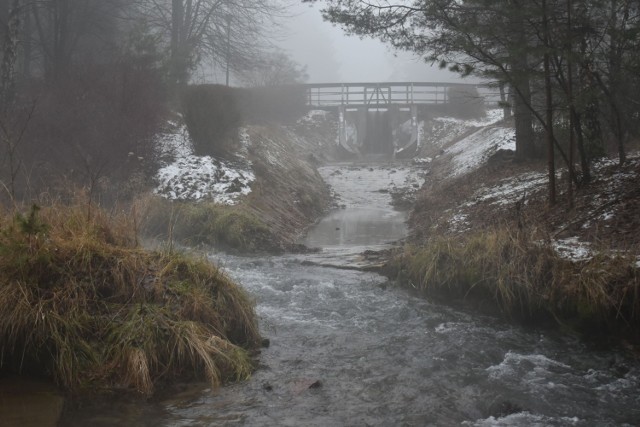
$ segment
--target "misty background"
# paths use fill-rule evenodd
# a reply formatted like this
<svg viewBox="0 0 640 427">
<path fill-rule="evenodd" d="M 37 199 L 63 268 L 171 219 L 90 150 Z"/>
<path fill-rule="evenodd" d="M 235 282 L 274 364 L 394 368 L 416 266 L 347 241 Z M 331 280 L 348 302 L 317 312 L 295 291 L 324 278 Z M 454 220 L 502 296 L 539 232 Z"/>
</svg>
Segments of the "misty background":
<svg viewBox="0 0 640 427">
<path fill-rule="evenodd" d="M 270 35 L 272 44 L 277 48 L 282 50 L 301 66 L 305 66 L 308 77 L 307 83 L 412 81 L 417 82 L 461 82 L 460 76 L 445 69 L 441 69 L 435 64 L 426 63 L 420 58 L 408 52 L 399 52 L 378 40 L 347 35 L 342 29 L 322 19 L 321 9 L 325 6 L 323 2 L 312 4 L 297 2 L 291 2 L 286 5 L 286 17 L 281 17 Z M 203 64 L 193 76 L 194 83 L 225 83 L 225 70 L 210 64 Z M 233 85 L 242 85 L 232 76 L 231 80 Z M 468 78 L 464 81 L 473 82 L 474 78 Z"/>
</svg>

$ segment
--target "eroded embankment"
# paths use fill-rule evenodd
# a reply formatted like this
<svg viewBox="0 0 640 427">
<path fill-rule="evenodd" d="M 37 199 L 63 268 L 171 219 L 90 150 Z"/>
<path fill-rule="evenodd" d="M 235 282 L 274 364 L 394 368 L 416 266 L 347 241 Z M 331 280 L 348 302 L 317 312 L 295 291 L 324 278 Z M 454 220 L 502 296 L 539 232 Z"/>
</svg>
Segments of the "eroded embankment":
<svg viewBox="0 0 640 427">
<path fill-rule="evenodd" d="M 439 158 L 427 166 L 430 174 L 411 215 L 411 241 L 388 267 L 389 274 L 431 296 L 460 299 L 484 306 L 491 305 L 514 317 L 529 320 L 551 319 L 590 332 L 619 333 L 636 337 L 640 325 L 639 222 L 636 209 L 640 199 L 636 184 L 640 174 L 640 160 L 634 154 L 622 168 L 609 160 L 594 164 L 594 180 L 576 191 L 573 210 L 567 207 L 565 183 L 558 176 L 561 187 L 558 206 L 549 207 L 546 201 L 546 177 L 541 163 L 515 164 L 508 150 L 496 151 L 509 127 L 498 123 L 486 128 L 473 128 L 468 134 L 437 147 Z M 493 148 L 492 152 L 476 152 L 481 144 Z"/>
</svg>

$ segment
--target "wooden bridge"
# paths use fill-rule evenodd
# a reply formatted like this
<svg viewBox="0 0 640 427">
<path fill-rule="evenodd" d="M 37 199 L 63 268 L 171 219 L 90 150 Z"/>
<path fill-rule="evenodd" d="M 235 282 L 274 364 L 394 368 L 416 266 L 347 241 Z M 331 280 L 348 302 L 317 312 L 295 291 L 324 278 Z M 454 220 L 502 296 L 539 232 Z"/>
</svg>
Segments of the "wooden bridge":
<svg viewBox="0 0 640 427">
<path fill-rule="evenodd" d="M 393 105 L 403 107 L 409 107 L 413 105 L 424 105 L 445 104 L 449 103 L 450 95 L 453 89 L 459 89 L 462 93 L 466 88 L 470 94 L 473 89 L 477 90 L 479 94 L 483 99 L 490 95 L 495 94 L 495 88 L 491 88 L 487 85 L 452 83 L 418 82 L 390 82 L 388 83 L 331 83 L 309 84 L 304 85 L 306 92 L 306 100 L 307 106 L 320 109 L 334 107 L 365 108 L 384 108 Z M 491 89 L 490 93 L 486 90 Z"/>
<path fill-rule="evenodd" d="M 371 135 L 370 126 L 366 126 L 370 119 L 367 111 L 388 111 L 386 120 L 390 121 L 393 128 L 392 142 L 393 156 L 413 146 L 416 150 L 421 146 L 418 117 L 418 109 L 430 106 L 452 104 L 452 100 L 471 103 L 496 104 L 500 99 L 499 92 L 495 86 L 482 84 L 420 82 L 390 82 L 386 83 L 325 83 L 304 85 L 307 107 L 316 109 L 339 110 L 339 134 L 338 143 L 349 152 L 359 155 L 366 146 L 365 142 Z M 402 120 L 402 115 L 406 116 L 408 111 L 408 120 Z M 405 131 L 410 126 L 410 135 Z"/>
</svg>

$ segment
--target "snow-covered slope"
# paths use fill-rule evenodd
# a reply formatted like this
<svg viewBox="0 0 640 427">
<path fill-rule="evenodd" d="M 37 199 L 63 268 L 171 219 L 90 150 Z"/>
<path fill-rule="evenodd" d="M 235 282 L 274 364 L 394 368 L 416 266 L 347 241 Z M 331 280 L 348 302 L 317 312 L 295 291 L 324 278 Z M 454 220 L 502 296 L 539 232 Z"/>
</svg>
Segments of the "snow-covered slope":
<svg viewBox="0 0 640 427">
<path fill-rule="evenodd" d="M 237 161 L 231 162 L 207 156 L 197 156 L 193 154 L 193 144 L 188 134 L 186 126 L 169 122 L 165 132 L 156 136 L 156 146 L 161 166 L 156 175 L 155 179 L 157 184 L 154 192 L 166 198 L 174 200 L 207 200 L 222 204 L 232 205 L 238 202 L 240 198 L 251 192 L 251 183 L 256 179 L 251 167 L 251 163 L 241 154 Z M 245 156 L 249 140 L 248 134 L 242 129 L 240 135 Z"/>
</svg>

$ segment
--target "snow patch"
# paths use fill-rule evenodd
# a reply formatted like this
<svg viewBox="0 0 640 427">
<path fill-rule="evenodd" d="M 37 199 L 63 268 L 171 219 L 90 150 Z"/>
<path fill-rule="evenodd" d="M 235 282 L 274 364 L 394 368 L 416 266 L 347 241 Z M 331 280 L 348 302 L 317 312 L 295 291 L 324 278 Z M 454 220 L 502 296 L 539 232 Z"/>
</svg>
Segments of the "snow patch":
<svg viewBox="0 0 640 427">
<path fill-rule="evenodd" d="M 453 177 L 468 173 L 476 169 L 489 158 L 492 154 L 501 149 L 508 150 L 515 150 L 515 130 L 512 128 L 498 127 L 490 127 L 481 129 L 453 144 L 446 152 L 452 156 L 452 170 L 449 175 Z"/>
<path fill-rule="evenodd" d="M 457 124 L 467 127 L 484 127 L 489 126 L 498 122 L 503 119 L 503 109 L 491 109 L 487 110 L 485 118 L 473 120 L 462 119 L 451 117 L 438 117 L 433 120 L 442 122 Z"/>
<path fill-rule="evenodd" d="M 185 125 L 170 124 L 167 132 L 157 135 L 155 139 L 157 153 L 162 165 L 158 171 L 155 178 L 157 185 L 153 192 L 163 197 L 174 200 L 208 200 L 221 204 L 232 205 L 237 203 L 241 197 L 251 193 L 250 185 L 255 179 L 250 163 L 246 159 L 233 162 L 216 159 L 210 156 L 197 156 L 193 154 L 193 145 Z M 239 137 L 244 151 L 250 144 L 249 136 L 245 129 L 241 129 Z"/>
<path fill-rule="evenodd" d="M 415 164 L 418 165 L 427 165 L 429 164 L 434 160 L 430 157 L 425 157 L 423 158 L 415 158 L 411 161 Z"/>
<path fill-rule="evenodd" d="M 579 241 L 577 237 L 571 237 L 564 239 L 559 239 L 552 242 L 552 246 L 557 255 L 565 259 L 573 261 L 583 261 L 592 258 L 593 254 L 589 243 Z"/>
<path fill-rule="evenodd" d="M 451 229 L 455 231 L 463 231 L 469 229 L 470 225 L 468 221 L 468 215 L 459 213 L 452 216 L 449 220 L 449 224 Z"/>
<path fill-rule="evenodd" d="M 324 120 L 326 119 L 329 112 L 324 110 L 311 110 L 307 112 L 307 114 L 300 118 L 297 122 L 299 124 L 303 124 L 311 122 L 316 122 L 320 120 Z"/>
<path fill-rule="evenodd" d="M 476 191 L 473 197 L 473 202 L 470 202 L 469 205 L 481 202 L 499 205 L 506 205 L 514 203 L 523 198 L 526 204 L 526 194 L 530 194 L 539 188 L 545 185 L 548 179 L 546 173 L 536 172 L 526 173 L 506 179 L 491 187 L 484 187 Z"/>
</svg>

